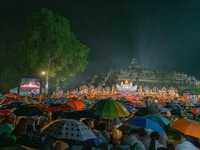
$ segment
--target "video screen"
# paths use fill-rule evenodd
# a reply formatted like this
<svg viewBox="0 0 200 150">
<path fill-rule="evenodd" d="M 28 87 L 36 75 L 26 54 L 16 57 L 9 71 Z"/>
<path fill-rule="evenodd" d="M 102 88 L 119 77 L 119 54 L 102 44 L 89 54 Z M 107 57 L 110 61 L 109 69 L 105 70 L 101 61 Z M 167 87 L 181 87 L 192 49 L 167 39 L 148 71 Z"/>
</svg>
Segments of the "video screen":
<svg viewBox="0 0 200 150">
<path fill-rule="evenodd" d="M 24 95 L 35 94 L 39 94 L 40 92 L 40 78 L 22 78 L 21 82 L 20 91 L 20 95 Z"/>
</svg>

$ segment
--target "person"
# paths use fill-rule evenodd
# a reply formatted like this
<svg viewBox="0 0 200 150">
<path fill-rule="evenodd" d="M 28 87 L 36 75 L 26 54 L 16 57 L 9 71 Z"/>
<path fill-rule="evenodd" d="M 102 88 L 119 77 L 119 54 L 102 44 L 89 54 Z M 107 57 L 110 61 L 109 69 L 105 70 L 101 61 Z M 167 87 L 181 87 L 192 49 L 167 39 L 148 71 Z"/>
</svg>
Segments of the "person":
<svg viewBox="0 0 200 150">
<path fill-rule="evenodd" d="M 155 132 L 152 132 L 150 136 L 151 138 L 151 142 L 149 146 L 149 150 L 156 150 L 161 147 L 166 147 L 158 142 L 160 137 L 158 132 L 154 131 Z"/>
<path fill-rule="evenodd" d="M 107 141 L 108 144 L 110 141 L 110 135 L 108 131 L 106 129 L 106 124 L 104 123 L 100 123 L 99 126 L 100 132 L 104 137 Z"/>
<path fill-rule="evenodd" d="M 118 128 L 121 124 L 122 125 L 119 119 L 120 118 L 114 118 L 112 122 L 111 131 L 113 135 L 113 139 L 116 140 L 120 140 L 122 136 L 122 131 L 118 130 Z"/>
<path fill-rule="evenodd" d="M 126 145 L 130 147 L 134 145 L 136 143 L 138 143 L 140 145 L 140 149 L 143 150 L 145 150 L 145 148 L 143 144 L 139 139 L 139 130 L 135 129 L 132 129 L 129 135 L 125 136 L 122 137 L 120 143 L 120 145 Z"/>
<path fill-rule="evenodd" d="M 13 134 L 17 136 L 18 137 L 20 135 L 25 133 L 27 128 L 26 118 L 21 118 L 18 125 L 17 125 L 13 131 Z"/>
<path fill-rule="evenodd" d="M 184 134 L 182 134 L 181 141 L 182 141 L 180 144 L 176 144 L 174 147 L 179 150 L 198 150 L 200 149 L 196 147 L 193 143 L 189 141 L 189 136 L 188 136 Z"/>
</svg>

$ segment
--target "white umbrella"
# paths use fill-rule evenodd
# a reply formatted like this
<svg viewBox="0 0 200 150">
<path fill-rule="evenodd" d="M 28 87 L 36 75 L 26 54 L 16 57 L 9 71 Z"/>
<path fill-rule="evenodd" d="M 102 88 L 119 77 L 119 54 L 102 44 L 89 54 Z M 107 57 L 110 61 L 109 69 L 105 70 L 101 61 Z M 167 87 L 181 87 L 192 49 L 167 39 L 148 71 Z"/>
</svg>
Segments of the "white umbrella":
<svg viewBox="0 0 200 150">
<path fill-rule="evenodd" d="M 90 128 L 89 128 L 84 124 L 82 122 L 70 119 L 59 119 L 61 120 L 57 120 L 51 123 L 50 123 L 43 128 L 41 130 L 41 134 L 44 134 L 49 135 L 57 139 L 68 139 L 81 141 L 85 141 L 89 139 L 92 139 L 97 138 L 95 134 L 92 132 Z"/>
</svg>

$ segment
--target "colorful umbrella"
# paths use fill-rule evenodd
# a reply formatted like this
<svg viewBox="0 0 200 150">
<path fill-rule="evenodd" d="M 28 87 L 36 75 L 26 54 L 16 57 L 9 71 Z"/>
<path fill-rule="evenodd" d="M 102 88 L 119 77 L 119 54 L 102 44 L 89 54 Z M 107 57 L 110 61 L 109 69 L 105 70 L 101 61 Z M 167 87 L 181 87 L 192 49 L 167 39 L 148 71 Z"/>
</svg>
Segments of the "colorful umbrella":
<svg viewBox="0 0 200 150">
<path fill-rule="evenodd" d="M 172 122 L 170 121 L 166 118 L 158 114 L 149 114 L 142 117 L 147 118 L 156 122 L 161 126 L 166 126 Z"/>
<path fill-rule="evenodd" d="M 129 119 L 125 122 L 128 124 L 129 124 L 145 128 L 154 130 L 160 132 L 164 132 L 164 131 L 158 123 L 149 119 L 141 117 L 133 117 Z"/>
<path fill-rule="evenodd" d="M 200 108 L 195 108 L 191 110 L 191 112 L 196 113 L 200 113 Z"/>
<path fill-rule="evenodd" d="M 45 101 L 41 104 L 53 104 L 57 103 L 53 100 L 48 100 L 46 101 Z"/>
<path fill-rule="evenodd" d="M 30 116 L 43 115 L 43 110 L 40 109 L 40 108 L 33 106 L 22 106 L 24 107 L 17 108 L 13 113 L 17 116 Z"/>
<path fill-rule="evenodd" d="M 199 122 L 188 119 L 180 119 L 170 124 L 170 127 L 175 129 L 187 135 L 194 136 L 192 137 L 200 138 L 200 124 Z"/>
<path fill-rule="evenodd" d="M 13 113 L 7 109 L 3 109 L 5 110 L 0 110 L 0 116 L 8 116 L 13 115 Z"/>
<path fill-rule="evenodd" d="M 71 106 L 66 104 L 50 104 L 48 105 L 47 105 L 43 108 L 46 108 L 43 110 L 48 111 L 60 110 L 67 111 L 71 112 L 76 110 Z"/>
<path fill-rule="evenodd" d="M 106 100 L 101 100 L 94 104 L 90 110 L 91 115 L 98 116 L 101 118 L 110 118 L 121 117 L 130 115 L 130 114 L 126 107 L 122 104 L 121 103 L 114 100 L 108 100 L 104 99 Z"/>
<path fill-rule="evenodd" d="M 53 137 L 57 139 L 67 139 L 72 140 L 85 141 L 91 139 L 97 138 L 91 130 L 84 124 L 82 122 L 70 119 L 61 119 L 50 123 L 43 128 L 41 130 L 41 134 L 45 134 Z"/>
<path fill-rule="evenodd" d="M 73 99 L 75 100 L 72 100 L 65 102 L 65 104 L 70 105 L 73 107 L 74 107 L 75 110 L 79 110 L 85 108 L 85 106 L 81 101 L 77 100 Z"/>
</svg>

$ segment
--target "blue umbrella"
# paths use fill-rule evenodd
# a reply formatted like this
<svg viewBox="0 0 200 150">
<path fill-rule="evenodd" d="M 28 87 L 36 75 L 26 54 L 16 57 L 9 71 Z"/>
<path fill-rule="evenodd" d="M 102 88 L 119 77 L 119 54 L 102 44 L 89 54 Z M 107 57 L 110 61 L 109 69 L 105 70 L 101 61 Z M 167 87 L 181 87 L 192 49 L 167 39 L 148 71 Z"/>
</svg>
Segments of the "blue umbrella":
<svg viewBox="0 0 200 150">
<path fill-rule="evenodd" d="M 151 120 L 155 121 L 161 126 L 166 126 L 172 122 L 170 121 L 166 118 L 158 114 L 149 114 L 142 117 L 147 118 Z"/>
<path fill-rule="evenodd" d="M 133 117 L 129 119 L 125 122 L 128 124 L 129 124 L 145 128 L 154 130 L 159 132 L 163 132 L 164 134 L 164 131 L 158 123 L 149 119 L 141 117 Z"/>
<path fill-rule="evenodd" d="M 59 103 L 63 103 L 70 100 L 66 99 L 63 99 L 59 101 L 61 102 Z"/>
<path fill-rule="evenodd" d="M 51 99 L 51 100 L 44 101 L 42 104 L 52 104 L 57 103 L 55 101 Z"/>
</svg>

